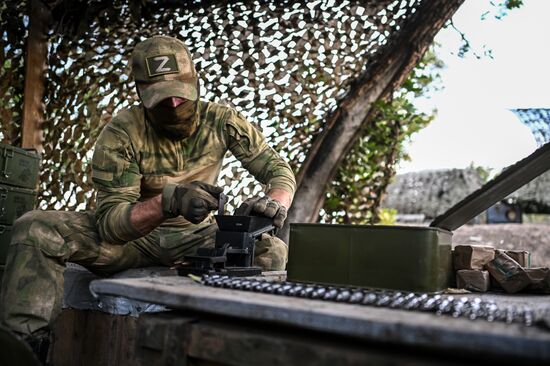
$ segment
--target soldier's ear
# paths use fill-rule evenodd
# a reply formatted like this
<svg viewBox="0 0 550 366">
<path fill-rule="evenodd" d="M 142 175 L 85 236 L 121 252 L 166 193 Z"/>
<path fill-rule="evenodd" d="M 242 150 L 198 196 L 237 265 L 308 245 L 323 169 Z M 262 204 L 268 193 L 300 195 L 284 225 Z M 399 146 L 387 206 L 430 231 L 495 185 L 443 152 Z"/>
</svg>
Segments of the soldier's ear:
<svg viewBox="0 0 550 366">
<path fill-rule="evenodd" d="M 136 82 L 135 88 L 136 92 L 141 103 L 142 104 L 143 104 L 141 95 L 138 86 L 137 88 L 137 84 Z M 148 109 L 144 107 L 146 106 L 142 106 L 146 109 Z"/>
</svg>

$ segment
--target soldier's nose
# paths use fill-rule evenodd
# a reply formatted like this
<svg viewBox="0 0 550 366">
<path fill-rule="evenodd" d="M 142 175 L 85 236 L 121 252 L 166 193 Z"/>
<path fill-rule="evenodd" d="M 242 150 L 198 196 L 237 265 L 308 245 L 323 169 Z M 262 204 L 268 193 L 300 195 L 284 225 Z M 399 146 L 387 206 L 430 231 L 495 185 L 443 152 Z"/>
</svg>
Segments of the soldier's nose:
<svg viewBox="0 0 550 366">
<path fill-rule="evenodd" d="M 184 98 L 176 97 L 169 97 L 162 101 L 163 105 L 175 108 L 185 102 L 185 100 Z"/>
</svg>

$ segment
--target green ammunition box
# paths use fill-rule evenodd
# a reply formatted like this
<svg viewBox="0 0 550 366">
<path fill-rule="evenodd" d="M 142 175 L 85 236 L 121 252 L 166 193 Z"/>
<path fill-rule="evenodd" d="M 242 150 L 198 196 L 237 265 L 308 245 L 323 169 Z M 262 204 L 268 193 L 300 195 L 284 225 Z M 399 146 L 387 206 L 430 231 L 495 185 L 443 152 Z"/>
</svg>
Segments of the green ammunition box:
<svg viewBox="0 0 550 366">
<path fill-rule="evenodd" d="M 4 265 L 0 265 L 0 294 L 1 292 L 1 285 L 4 272 L 5 268 L 4 270 L 5 266 Z"/>
<path fill-rule="evenodd" d="M 289 261 L 287 267 L 287 276 L 290 281 L 307 282 L 424 292 L 439 292 L 448 288 L 452 269 L 451 244 L 452 232 L 437 228 L 400 226 L 350 225 L 309 224 L 290 224 Z"/>
<path fill-rule="evenodd" d="M 2 225 L 0 225 L 0 265 L 5 264 L 9 245 L 11 240 L 12 232 L 12 226 Z"/>
<path fill-rule="evenodd" d="M 0 144 L 0 183 L 30 189 L 36 189 L 38 180 L 40 157 L 36 153 L 20 148 L 4 144 Z"/>
<path fill-rule="evenodd" d="M 480 213 L 541 174 L 550 170 L 550 143 L 546 143 L 532 154 L 509 167 L 498 176 L 460 201 L 444 213 L 433 220 L 429 227 L 393 226 L 376 226 L 330 225 L 295 223 L 290 223 L 289 260 L 287 267 L 287 278 L 293 281 L 392 289 L 409 291 L 434 292 L 444 291 L 449 285 L 452 273 L 451 243 L 452 231 L 463 225 Z"/>
<path fill-rule="evenodd" d="M 14 187 L 0 184 L 0 224 L 5 225 L 12 225 L 15 220 L 26 212 L 34 209 L 37 195 L 35 191 L 28 189 Z"/>
</svg>

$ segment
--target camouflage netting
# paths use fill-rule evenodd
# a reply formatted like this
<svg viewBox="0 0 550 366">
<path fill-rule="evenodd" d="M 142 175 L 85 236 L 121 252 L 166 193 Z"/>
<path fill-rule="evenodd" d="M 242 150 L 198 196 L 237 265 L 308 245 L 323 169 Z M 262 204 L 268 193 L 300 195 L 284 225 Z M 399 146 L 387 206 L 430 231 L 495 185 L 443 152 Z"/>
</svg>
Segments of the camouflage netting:
<svg viewBox="0 0 550 366">
<path fill-rule="evenodd" d="M 133 83 L 129 76 L 128 57 L 135 43 L 156 33 L 176 36 L 184 40 L 194 54 L 196 65 L 202 79 L 201 92 L 204 99 L 231 104 L 262 129 L 270 144 L 282 153 L 297 172 L 313 139 L 323 128 L 324 117 L 346 93 L 352 80 L 362 71 L 369 56 L 375 54 L 391 33 L 397 31 L 416 9 L 420 1 L 319 1 L 305 2 L 283 1 L 226 2 L 126 1 L 66 1 L 56 1 L 53 13 L 55 21 L 50 38 L 49 67 L 46 77 L 46 121 L 44 125 L 44 151 L 39 200 L 41 208 L 72 209 L 93 208 L 90 161 L 93 144 L 100 130 L 119 109 L 137 102 Z M 21 94 L 23 36 L 28 23 L 18 16 L 26 7 L 25 2 L 10 2 L 1 8 L 2 38 L 4 54 L 1 85 L 2 138 L 4 142 L 18 143 L 13 137 L 20 124 L 21 100 L 12 96 Z M 227 159 L 221 180 L 230 196 L 237 197 L 259 189 L 232 159 Z M 374 191 L 384 189 L 386 183 L 360 182 Z M 7 68 L 4 60 L 11 60 L 11 66 Z"/>
<path fill-rule="evenodd" d="M 0 6 L 0 28 L 1 32 L 0 43 L 0 139 L 3 143 L 15 145 L 20 145 L 21 141 L 22 108 L 24 85 L 24 48 L 27 35 L 27 28 L 25 22 L 26 4 L 23 0 L 19 6 L 12 6 L 7 2 L 3 2 Z"/>
<path fill-rule="evenodd" d="M 540 146 L 550 141 L 550 109 L 540 108 L 528 108 L 526 109 L 513 109 L 512 111 L 519 117 L 522 122 L 530 128 L 532 132 L 535 137 L 537 144 Z"/>
</svg>

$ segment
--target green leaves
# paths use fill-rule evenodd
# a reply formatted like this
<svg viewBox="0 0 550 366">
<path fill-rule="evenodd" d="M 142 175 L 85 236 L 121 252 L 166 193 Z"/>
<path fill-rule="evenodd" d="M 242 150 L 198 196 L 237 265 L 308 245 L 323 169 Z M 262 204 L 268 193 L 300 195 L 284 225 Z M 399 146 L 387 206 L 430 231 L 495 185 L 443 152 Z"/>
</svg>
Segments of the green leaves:
<svg viewBox="0 0 550 366">
<path fill-rule="evenodd" d="M 437 70 L 442 67 L 441 62 L 436 59 L 433 52 L 428 52 L 413 71 L 401 88 L 394 93 L 392 101 L 375 103 L 376 114 L 363 131 L 361 137 L 340 166 L 335 180 L 330 184 L 320 219 L 324 222 L 354 224 L 393 223 L 396 212 L 379 211 L 379 207 L 387 186 L 395 174 L 395 170 L 398 162 L 408 157 L 403 145 L 411 135 L 423 128 L 432 120 L 434 116 L 419 112 L 414 105 L 411 96 L 417 97 L 426 92 L 439 77 Z"/>
</svg>

